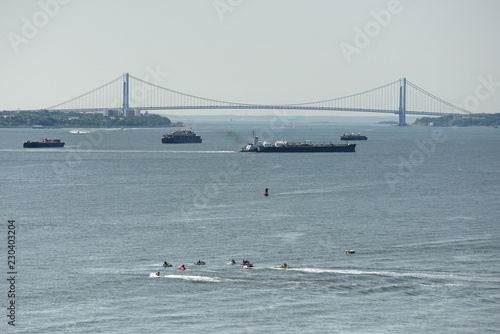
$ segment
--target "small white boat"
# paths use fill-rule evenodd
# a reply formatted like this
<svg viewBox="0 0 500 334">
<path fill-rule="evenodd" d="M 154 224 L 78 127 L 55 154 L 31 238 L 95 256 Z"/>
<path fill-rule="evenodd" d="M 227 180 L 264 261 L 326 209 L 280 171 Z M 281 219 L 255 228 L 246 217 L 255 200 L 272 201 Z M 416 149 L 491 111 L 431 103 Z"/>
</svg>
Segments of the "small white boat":
<svg viewBox="0 0 500 334">
<path fill-rule="evenodd" d="M 68 132 L 75 134 L 86 134 L 91 132 L 86 130 L 76 129 L 78 130 L 71 130 Z"/>
</svg>

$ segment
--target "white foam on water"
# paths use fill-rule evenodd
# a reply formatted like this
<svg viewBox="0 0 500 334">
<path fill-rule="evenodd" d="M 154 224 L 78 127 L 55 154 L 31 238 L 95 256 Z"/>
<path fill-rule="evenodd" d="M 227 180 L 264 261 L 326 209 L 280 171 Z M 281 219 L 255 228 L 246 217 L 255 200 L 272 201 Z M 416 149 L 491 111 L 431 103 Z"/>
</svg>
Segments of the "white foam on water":
<svg viewBox="0 0 500 334">
<path fill-rule="evenodd" d="M 162 275 L 159 275 L 159 276 L 155 273 L 150 273 L 149 277 L 162 277 Z"/>
<path fill-rule="evenodd" d="M 216 283 L 225 281 L 224 280 L 224 279 L 216 277 L 202 276 L 182 275 L 165 275 L 162 277 L 168 278 L 179 279 L 197 282 L 216 282 Z"/>
<path fill-rule="evenodd" d="M 171 150 L 173 151 L 155 151 L 153 152 L 170 153 L 168 154 L 173 153 L 192 154 L 217 154 L 224 153 L 222 154 L 233 153 L 239 153 L 235 151 L 175 151 Z"/>
<path fill-rule="evenodd" d="M 406 277 L 424 279 L 454 280 L 483 280 L 483 278 L 477 277 L 462 276 L 458 276 L 453 274 L 444 273 L 440 273 L 410 272 L 381 271 L 362 270 L 356 269 L 333 269 L 311 268 L 290 268 L 286 270 L 295 271 L 310 273 L 328 273 L 346 275 L 366 275 L 390 277 Z"/>
</svg>

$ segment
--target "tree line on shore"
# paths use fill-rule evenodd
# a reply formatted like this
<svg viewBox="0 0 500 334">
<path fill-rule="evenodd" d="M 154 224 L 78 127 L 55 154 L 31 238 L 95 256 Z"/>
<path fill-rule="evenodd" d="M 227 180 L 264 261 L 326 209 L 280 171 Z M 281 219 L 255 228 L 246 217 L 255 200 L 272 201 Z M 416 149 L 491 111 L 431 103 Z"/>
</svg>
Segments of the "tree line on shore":
<svg viewBox="0 0 500 334">
<path fill-rule="evenodd" d="M 150 114 L 130 117 L 118 116 L 107 117 L 100 113 L 65 112 L 44 110 L 38 111 L 0 112 L 0 127 L 31 127 L 35 126 L 50 127 L 123 127 L 121 126 L 148 127 L 181 126 L 181 122 L 173 124 L 168 117 L 154 114 Z"/>
<path fill-rule="evenodd" d="M 481 114 L 475 114 L 459 116 L 428 117 L 418 118 L 412 125 L 429 126 L 455 126 L 459 127 L 476 126 L 489 126 L 496 127 L 500 126 L 500 113 L 490 114 L 483 113 Z"/>
</svg>

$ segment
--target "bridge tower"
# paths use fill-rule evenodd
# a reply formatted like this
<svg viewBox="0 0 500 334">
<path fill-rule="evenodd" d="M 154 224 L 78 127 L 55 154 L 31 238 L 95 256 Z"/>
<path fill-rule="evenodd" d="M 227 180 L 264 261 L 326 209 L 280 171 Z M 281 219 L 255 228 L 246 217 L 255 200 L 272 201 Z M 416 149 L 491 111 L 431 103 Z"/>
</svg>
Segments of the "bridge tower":
<svg viewBox="0 0 500 334">
<path fill-rule="evenodd" d="M 125 73 L 124 75 L 123 73 L 123 100 L 122 111 L 124 115 L 126 115 L 129 108 L 129 73 Z"/>
<path fill-rule="evenodd" d="M 406 126 L 406 78 L 403 78 L 400 82 L 401 86 L 400 87 L 400 92 L 399 111 L 399 119 L 398 126 Z"/>
</svg>

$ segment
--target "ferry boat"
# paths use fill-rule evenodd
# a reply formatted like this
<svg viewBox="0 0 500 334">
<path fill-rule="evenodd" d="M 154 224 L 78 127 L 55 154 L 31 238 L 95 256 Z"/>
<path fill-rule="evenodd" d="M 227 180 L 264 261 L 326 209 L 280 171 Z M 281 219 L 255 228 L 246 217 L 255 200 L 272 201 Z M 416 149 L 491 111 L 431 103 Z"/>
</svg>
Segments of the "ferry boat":
<svg viewBox="0 0 500 334">
<path fill-rule="evenodd" d="M 252 140 L 247 146 L 242 148 L 240 152 L 274 153 L 284 153 L 291 152 L 295 153 L 308 152 L 354 152 L 355 150 L 356 144 L 331 144 L 333 143 L 316 145 L 306 142 L 307 143 L 297 142 L 277 141 L 273 144 L 266 142 L 262 142 L 258 140 L 258 136 L 253 135 Z"/>
<path fill-rule="evenodd" d="M 340 140 L 348 141 L 349 140 L 367 140 L 367 137 L 358 133 L 353 133 L 349 134 L 342 134 L 344 135 L 340 136 Z"/>
<path fill-rule="evenodd" d="M 23 147 L 28 148 L 52 147 L 63 147 L 65 143 L 63 142 L 59 139 L 42 139 L 38 141 L 27 141 L 23 143 Z"/>
<path fill-rule="evenodd" d="M 202 140 L 200 136 L 195 134 L 193 131 L 186 129 L 182 129 L 184 130 L 179 130 L 172 132 L 173 133 L 163 135 L 162 139 L 162 143 L 167 144 L 193 143 L 202 143 Z"/>
</svg>

